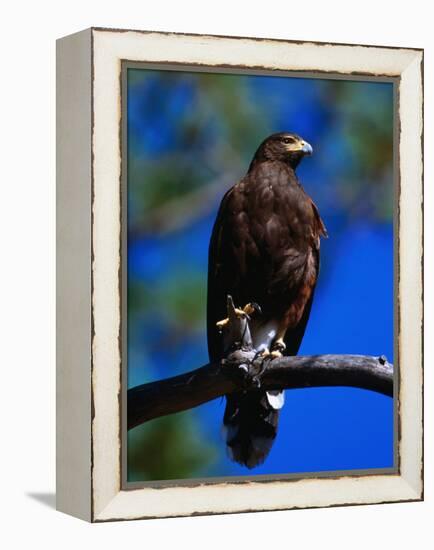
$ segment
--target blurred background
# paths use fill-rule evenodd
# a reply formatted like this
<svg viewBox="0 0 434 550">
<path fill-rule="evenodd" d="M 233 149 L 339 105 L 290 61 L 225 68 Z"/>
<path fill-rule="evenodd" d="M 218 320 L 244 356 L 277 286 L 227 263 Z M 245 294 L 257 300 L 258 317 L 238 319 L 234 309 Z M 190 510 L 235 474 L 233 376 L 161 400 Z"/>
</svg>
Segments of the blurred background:
<svg viewBox="0 0 434 550">
<path fill-rule="evenodd" d="M 347 353 L 382 355 L 393 361 L 393 85 L 389 83 L 269 76 L 256 76 L 128 69 L 127 83 L 128 183 L 128 387 L 186 372 L 207 363 L 206 322 L 206 285 L 208 244 L 217 209 L 224 192 L 245 174 L 255 150 L 264 138 L 277 131 L 296 132 L 313 145 L 314 155 L 302 162 L 297 171 L 300 180 L 317 205 L 330 235 L 321 245 L 321 270 L 312 311 L 300 354 Z M 314 388 L 287 391 L 278 436 L 266 463 L 251 471 L 228 460 L 220 431 L 225 399 L 218 399 L 190 411 L 151 421 L 128 432 L 128 481 L 139 481 L 237 475 L 276 474 L 393 467 L 393 399 L 369 391 L 350 388 Z"/>
</svg>

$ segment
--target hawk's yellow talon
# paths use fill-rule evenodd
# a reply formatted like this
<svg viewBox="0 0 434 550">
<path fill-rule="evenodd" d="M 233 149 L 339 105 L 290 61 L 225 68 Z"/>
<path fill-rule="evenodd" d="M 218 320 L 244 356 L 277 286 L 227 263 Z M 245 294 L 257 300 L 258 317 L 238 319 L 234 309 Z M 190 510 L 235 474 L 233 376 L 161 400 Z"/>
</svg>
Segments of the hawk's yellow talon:
<svg viewBox="0 0 434 550">
<path fill-rule="evenodd" d="M 249 303 L 242 309 L 236 308 L 234 308 L 234 312 L 236 317 L 240 318 L 244 318 L 247 316 L 248 320 L 249 319 L 249 315 L 256 311 L 254 305 Z M 229 318 L 226 318 L 216 323 L 216 327 L 220 330 L 224 328 L 229 324 L 230 320 Z"/>
<path fill-rule="evenodd" d="M 244 306 L 243 309 L 244 313 L 250 316 L 256 313 L 262 313 L 261 309 L 259 305 L 255 303 L 250 302 Z"/>
</svg>

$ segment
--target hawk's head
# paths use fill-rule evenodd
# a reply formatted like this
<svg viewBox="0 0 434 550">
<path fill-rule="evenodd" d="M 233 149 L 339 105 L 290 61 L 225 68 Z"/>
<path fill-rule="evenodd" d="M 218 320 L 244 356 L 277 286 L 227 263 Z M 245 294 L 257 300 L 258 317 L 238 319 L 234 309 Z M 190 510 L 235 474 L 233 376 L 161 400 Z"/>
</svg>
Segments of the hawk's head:
<svg viewBox="0 0 434 550">
<path fill-rule="evenodd" d="M 286 163 L 295 169 L 303 157 L 307 155 L 311 155 L 313 151 L 311 145 L 299 136 L 292 133 L 283 132 L 274 134 L 265 139 L 259 147 L 255 155 L 254 160 L 258 161 L 271 160 L 278 160 Z"/>
</svg>

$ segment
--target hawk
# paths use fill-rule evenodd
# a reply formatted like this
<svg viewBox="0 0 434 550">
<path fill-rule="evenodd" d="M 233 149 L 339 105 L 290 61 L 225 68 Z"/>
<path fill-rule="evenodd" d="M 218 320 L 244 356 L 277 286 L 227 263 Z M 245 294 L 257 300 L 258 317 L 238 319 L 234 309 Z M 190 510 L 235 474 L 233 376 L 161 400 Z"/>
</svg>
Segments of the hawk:
<svg viewBox="0 0 434 550">
<path fill-rule="evenodd" d="M 265 357 L 297 354 L 303 337 L 310 312 L 319 270 L 320 236 L 326 236 L 326 230 L 316 206 L 299 182 L 295 171 L 303 157 L 312 154 L 312 146 L 296 134 L 284 132 L 274 134 L 265 139 L 256 151 L 245 176 L 224 195 L 215 221 L 209 246 L 207 320 L 208 347 L 210 360 L 214 362 L 221 360 L 226 354 L 223 336 L 217 327 L 226 316 L 227 296 L 232 296 L 234 303 L 251 316 L 250 327 L 254 348 Z M 223 423 L 228 454 L 232 460 L 251 468 L 263 463 L 269 452 L 277 433 L 279 412 L 284 402 L 284 391 L 268 392 L 259 389 L 239 392 L 227 396 Z"/>
</svg>

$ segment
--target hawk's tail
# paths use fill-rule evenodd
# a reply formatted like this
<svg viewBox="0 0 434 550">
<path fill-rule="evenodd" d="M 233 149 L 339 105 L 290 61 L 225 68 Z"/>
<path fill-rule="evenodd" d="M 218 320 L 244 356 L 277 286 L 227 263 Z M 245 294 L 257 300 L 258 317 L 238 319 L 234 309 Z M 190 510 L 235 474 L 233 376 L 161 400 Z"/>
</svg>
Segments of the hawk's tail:
<svg viewBox="0 0 434 550">
<path fill-rule="evenodd" d="M 226 438 L 227 451 L 231 459 L 251 469 L 263 463 L 270 451 L 277 433 L 279 410 L 284 404 L 284 391 L 273 392 L 255 391 L 248 392 L 236 393 L 226 396 L 226 407 L 223 422 L 223 427 Z"/>
</svg>

